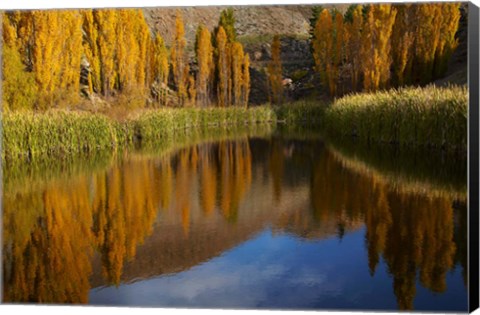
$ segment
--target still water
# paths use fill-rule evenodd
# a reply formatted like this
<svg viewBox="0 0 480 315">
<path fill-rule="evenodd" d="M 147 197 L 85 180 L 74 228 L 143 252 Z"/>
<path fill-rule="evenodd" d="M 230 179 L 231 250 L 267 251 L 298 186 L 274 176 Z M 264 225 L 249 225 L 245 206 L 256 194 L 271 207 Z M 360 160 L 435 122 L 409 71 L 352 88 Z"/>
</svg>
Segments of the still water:
<svg viewBox="0 0 480 315">
<path fill-rule="evenodd" d="M 320 309 L 380 309 L 467 311 L 466 270 L 467 250 L 466 159 L 433 152 L 407 152 L 350 143 L 333 144 L 313 136 L 287 137 L 277 133 L 267 137 L 238 137 L 220 141 L 207 141 L 156 151 L 138 150 L 53 164 L 21 165 L 4 169 L 3 224 L 3 296 L 6 303 L 85 303 L 98 305 L 245 308 Z"/>
</svg>

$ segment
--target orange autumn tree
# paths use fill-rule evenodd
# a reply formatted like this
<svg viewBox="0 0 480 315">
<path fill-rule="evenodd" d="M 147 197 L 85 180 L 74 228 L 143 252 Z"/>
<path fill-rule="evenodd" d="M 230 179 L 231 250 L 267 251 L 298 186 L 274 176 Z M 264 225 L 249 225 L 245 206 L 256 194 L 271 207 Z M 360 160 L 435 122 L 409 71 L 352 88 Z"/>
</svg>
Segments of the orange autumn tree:
<svg viewBox="0 0 480 315">
<path fill-rule="evenodd" d="M 249 65 L 245 68 L 245 62 L 251 62 L 245 59 L 245 53 L 242 44 L 236 40 L 236 31 L 234 26 L 235 20 L 232 9 L 222 10 L 218 25 L 215 29 L 214 43 L 215 61 L 215 82 L 217 97 L 217 102 L 218 106 L 246 106 L 248 99 L 250 80 Z"/>
<path fill-rule="evenodd" d="M 268 66 L 267 70 L 270 89 L 270 93 L 269 97 L 271 102 L 275 104 L 281 104 L 283 101 L 283 92 L 282 75 L 282 66 L 280 54 L 281 52 L 281 46 L 280 37 L 276 34 L 273 39 L 271 47 L 271 51 L 272 59 Z"/>
<path fill-rule="evenodd" d="M 99 35 L 97 40 L 101 67 L 100 66 L 101 89 L 104 96 L 109 96 L 115 85 L 115 62 L 114 58 L 115 54 L 116 38 L 117 10 L 109 9 L 103 10 L 94 10 L 94 18 L 97 25 Z"/>
<path fill-rule="evenodd" d="M 159 105 L 166 105 L 167 101 L 167 88 L 169 72 L 170 68 L 168 58 L 168 51 L 165 45 L 163 38 L 158 33 L 155 35 L 155 39 L 153 43 L 152 54 L 153 63 L 152 67 L 153 77 L 153 81 L 157 82 L 160 86 L 159 90 L 159 94 L 157 96 L 157 100 Z"/>
<path fill-rule="evenodd" d="M 395 23 L 392 34 L 392 42 L 396 44 L 392 46 L 392 52 L 395 83 L 400 86 L 403 85 L 410 80 L 412 62 L 413 50 L 414 33 L 411 26 L 413 22 L 413 17 L 411 13 L 411 4 L 394 5 L 397 12 Z"/>
<path fill-rule="evenodd" d="M 213 58 L 213 49 L 211 35 L 207 28 L 203 25 L 200 25 L 197 30 L 196 49 L 196 56 L 198 65 L 197 82 L 197 97 L 198 103 L 202 106 L 208 106 L 210 103 L 210 95 L 213 82 L 212 83 L 214 67 Z"/>
<path fill-rule="evenodd" d="M 363 62 L 362 65 L 362 71 L 364 80 L 363 84 L 365 91 L 374 91 L 378 89 L 387 87 L 390 77 L 390 66 L 392 62 L 391 53 L 391 36 L 397 10 L 388 4 L 370 5 L 367 9 L 366 19 L 362 33 L 362 41 L 361 54 Z"/>
<path fill-rule="evenodd" d="M 175 35 L 174 40 L 172 44 L 171 51 L 171 63 L 173 75 L 174 82 L 177 90 L 177 94 L 180 106 L 183 106 L 187 100 L 188 95 L 187 88 L 188 74 L 187 76 L 185 70 L 188 64 L 187 59 L 185 53 L 186 41 L 184 35 L 185 35 L 183 19 L 181 12 L 177 11 L 175 23 Z"/>
<path fill-rule="evenodd" d="M 233 88 L 232 86 L 233 92 L 233 101 L 234 105 L 238 106 L 242 105 L 243 95 L 242 96 L 243 78 L 243 69 L 244 55 L 243 46 L 238 42 L 234 42 L 232 45 L 232 76 Z"/>
<path fill-rule="evenodd" d="M 315 63 L 315 68 L 318 73 L 320 77 L 321 82 L 324 86 L 328 86 L 327 67 L 329 52 L 331 49 L 331 44 L 329 41 L 329 36 L 333 29 L 331 16 L 328 10 L 322 9 L 319 15 L 313 32 L 314 36 L 312 41 L 313 49 L 313 55 Z"/>
<path fill-rule="evenodd" d="M 228 106 L 227 94 L 229 75 L 228 63 L 227 46 L 227 37 L 225 31 L 221 25 L 218 29 L 216 37 L 216 46 L 217 80 L 217 98 L 218 106 L 223 107 Z"/>
<path fill-rule="evenodd" d="M 442 3 L 440 7 L 440 15 L 442 19 L 440 29 L 440 39 L 435 53 L 434 74 L 435 77 L 439 77 L 445 74 L 450 59 L 454 51 L 458 45 L 458 41 L 455 36 L 457 32 L 461 15 L 459 8 L 460 8 L 460 3 Z"/>
<path fill-rule="evenodd" d="M 19 15 L 2 13 L 3 42 L 1 55 L 2 63 L 2 98 L 3 110 L 32 109 L 36 100 L 37 90 L 34 73 L 28 70 L 29 59 L 25 57 L 25 38 L 18 34 L 20 30 L 24 30 L 25 26 L 19 27 L 22 23 L 18 20 Z M 31 27 L 31 22 L 23 23 Z"/>
<path fill-rule="evenodd" d="M 248 107 L 249 96 L 250 92 L 250 73 L 249 69 L 250 65 L 250 59 L 248 53 L 245 53 L 243 64 L 242 73 L 242 95 L 243 99 L 242 100 L 242 104 L 244 107 Z"/>
<path fill-rule="evenodd" d="M 361 6 L 350 6 L 345 15 L 343 23 L 340 16 L 333 11 L 322 10 L 316 20 L 312 45 L 315 64 L 323 86 L 328 87 L 331 95 L 338 94 L 338 88 L 340 73 L 345 73 L 350 77 L 351 89 L 356 91 L 360 82 L 364 90 L 373 91 L 391 86 L 401 86 L 407 84 L 425 84 L 444 75 L 450 58 L 458 43 L 456 35 L 461 14 L 459 3 L 428 3 L 424 4 L 392 5 L 388 4 Z"/>
<path fill-rule="evenodd" d="M 345 17 L 345 30 L 344 34 L 345 50 L 345 58 L 346 62 L 349 66 L 351 83 L 351 88 L 354 92 L 357 90 L 360 78 L 361 60 L 359 52 L 362 44 L 361 37 L 363 21 L 362 6 L 356 4 L 352 11 L 351 20 Z"/>
</svg>

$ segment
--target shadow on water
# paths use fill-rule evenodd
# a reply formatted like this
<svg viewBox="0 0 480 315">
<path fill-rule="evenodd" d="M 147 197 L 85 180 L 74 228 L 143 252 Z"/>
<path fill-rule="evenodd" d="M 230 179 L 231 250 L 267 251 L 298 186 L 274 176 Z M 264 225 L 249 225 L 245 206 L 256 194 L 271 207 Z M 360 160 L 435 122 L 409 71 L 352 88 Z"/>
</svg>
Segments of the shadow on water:
<svg viewBox="0 0 480 315">
<path fill-rule="evenodd" d="M 331 250 L 339 251 L 343 238 L 364 231 L 363 248 L 351 248 L 360 264 L 363 260 L 372 283 L 384 272 L 389 275 L 380 277 L 397 303 L 386 308 L 413 309 L 418 304 L 429 310 L 443 298 L 442 294 L 424 297 L 423 288 L 432 293 L 463 292 L 466 275 L 466 160 L 433 152 L 401 152 L 385 147 L 365 147 L 352 143 L 323 142 L 315 132 L 305 133 L 280 128 L 270 136 L 268 132 L 219 135 L 198 141 L 178 140 L 176 145 L 156 146 L 152 144 L 112 155 L 107 154 L 92 158 L 74 159 L 51 164 L 47 161 L 31 165 L 19 165 L 4 170 L 3 251 L 3 294 L 5 302 L 76 303 L 102 303 L 92 288 L 118 288 L 167 275 L 186 275 L 196 268 L 209 268 L 219 256 L 227 259 L 243 244 L 252 246 L 266 230 L 272 233 L 271 248 L 281 247 L 275 255 L 288 258 L 293 254 L 280 246 L 282 237 L 320 246 L 332 238 L 341 241 Z M 265 297 L 264 304 L 274 308 L 323 308 L 316 304 L 277 303 Z M 463 281 L 449 279 L 457 265 L 463 271 Z M 273 290 L 279 290 L 294 274 L 285 273 Z M 347 307 L 337 295 L 332 308 Z M 255 249 L 242 254 L 248 258 L 257 259 Z M 304 259 L 315 262 L 315 253 L 307 251 Z M 296 268 L 286 260 L 284 267 Z M 168 305 L 157 299 L 154 305 Z M 337 270 L 339 279 L 346 270 Z"/>
</svg>

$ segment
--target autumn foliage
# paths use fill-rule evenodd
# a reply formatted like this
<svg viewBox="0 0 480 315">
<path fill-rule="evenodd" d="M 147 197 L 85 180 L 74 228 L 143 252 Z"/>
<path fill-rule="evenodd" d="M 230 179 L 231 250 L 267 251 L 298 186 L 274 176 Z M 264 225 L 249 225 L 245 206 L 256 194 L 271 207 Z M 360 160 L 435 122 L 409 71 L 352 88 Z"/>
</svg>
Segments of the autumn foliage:
<svg viewBox="0 0 480 315">
<path fill-rule="evenodd" d="M 249 59 L 241 44 L 235 40 L 234 18 L 232 9 L 222 12 L 219 23 L 213 36 L 205 26 L 199 26 L 195 47 L 196 58 L 193 62 L 187 53 L 188 44 L 185 38 L 185 29 L 181 12 L 177 11 L 174 40 L 168 47 L 159 33 L 151 31 L 140 9 L 89 9 L 83 10 L 53 10 L 11 11 L 3 13 L 2 25 L 3 31 L 3 63 L 2 68 L 4 92 L 3 101 L 7 110 L 28 109 L 43 109 L 63 107 L 74 107 L 84 95 L 91 99 L 94 94 L 110 101 L 123 94 L 125 102 L 113 102 L 114 106 L 141 107 L 211 105 L 228 106 L 232 105 L 247 106 L 250 88 Z M 176 93 L 173 103 L 168 97 L 170 90 Z M 141 102 L 132 102 L 136 97 Z"/>
<path fill-rule="evenodd" d="M 272 55 L 272 59 L 268 66 L 268 77 L 269 81 L 270 93 L 269 97 L 271 102 L 275 104 L 279 104 L 283 102 L 283 89 L 282 78 L 283 80 L 282 71 L 282 66 L 280 54 L 281 50 L 281 44 L 279 36 L 275 36 L 272 43 L 271 49 Z"/>
<path fill-rule="evenodd" d="M 323 86 L 333 96 L 341 95 L 345 91 L 362 89 L 368 91 L 374 91 L 394 86 L 425 84 L 440 77 L 445 74 L 449 60 L 458 43 L 455 37 L 460 19 L 460 3 L 426 3 L 424 4 L 404 4 L 352 5 L 343 16 L 335 10 L 322 9 L 316 20 L 312 42 L 315 64 Z M 342 82 L 346 77 L 348 82 Z"/>
</svg>

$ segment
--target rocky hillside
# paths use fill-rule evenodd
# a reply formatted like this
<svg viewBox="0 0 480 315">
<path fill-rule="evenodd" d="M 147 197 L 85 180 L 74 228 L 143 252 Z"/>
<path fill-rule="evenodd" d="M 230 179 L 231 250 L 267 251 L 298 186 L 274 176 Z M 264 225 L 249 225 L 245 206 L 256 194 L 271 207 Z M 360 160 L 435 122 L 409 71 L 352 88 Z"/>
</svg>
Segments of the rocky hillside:
<svg viewBox="0 0 480 315">
<path fill-rule="evenodd" d="M 312 6 L 307 6 L 294 5 L 290 6 L 233 6 L 236 21 L 235 25 L 239 38 L 245 37 L 254 41 L 257 36 L 261 41 L 262 35 L 275 34 L 283 34 L 308 35 L 309 27 L 309 19 L 311 15 Z M 169 45 L 174 35 L 174 30 L 176 11 L 179 10 L 182 14 L 184 19 L 187 42 L 192 43 L 194 39 L 196 30 L 199 24 L 204 24 L 210 31 L 217 25 L 221 11 L 227 7 L 219 6 L 207 6 L 203 7 L 165 8 L 148 8 L 144 9 L 144 14 L 148 22 L 152 28 L 160 32 Z"/>
<path fill-rule="evenodd" d="M 309 21 L 312 16 L 312 5 L 283 5 L 281 6 L 233 6 L 234 14 L 236 20 L 237 40 L 243 44 L 245 51 L 249 53 L 251 61 L 251 76 L 252 80 L 250 100 L 252 104 L 261 104 L 267 102 L 266 67 L 271 58 L 270 51 L 271 42 L 274 34 L 282 35 L 281 44 L 281 58 L 283 63 L 284 77 L 292 80 L 292 84 L 287 87 L 287 94 L 291 100 L 311 96 L 318 97 L 318 79 L 313 70 L 313 60 L 310 49 L 309 32 Z M 201 7 L 163 8 L 144 8 L 144 14 L 152 30 L 158 31 L 169 46 L 174 35 L 176 11 L 180 10 L 184 19 L 187 44 L 187 50 L 192 58 L 196 30 L 199 24 L 203 24 L 211 31 L 217 26 L 221 11 L 228 7 L 222 6 L 205 6 Z M 457 36 L 459 40 L 459 46 L 452 59 L 446 77 L 435 83 L 442 85 L 451 83 L 466 84 L 467 72 L 467 60 L 466 56 L 467 46 L 467 6 L 462 4 L 462 18 Z M 349 5 L 335 5 L 339 11 L 345 12 Z M 323 6 L 328 8 L 333 6 Z"/>
<path fill-rule="evenodd" d="M 312 15 L 312 5 L 284 5 L 282 6 L 234 6 L 235 25 L 237 32 L 237 38 L 244 46 L 245 51 L 249 53 L 252 62 L 251 67 L 252 86 L 250 100 L 254 104 L 260 104 L 268 102 L 265 69 L 267 64 L 271 57 L 270 52 L 270 45 L 274 34 L 284 35 L 282 39 L 282 57 L 285 76 L 299 79 L 305 76 L 312 67 L 313 60 L 310 53 L 309 34 L 309 20 Z M 153 30 L 158 31 L 169 45 L 174 37 L 176 11 L 180 10 L 184 18 L 187 49 L 193 58 L 193 48 L 197 26 L 203 23 L 211 32 L 217 26 L 221 12 L 227 7 L 219 6 L 206 6 L 204 7 L 165 8 L 144 8 L 144 14 L 149 24 Z M 346 9 L 347 5 L 340 5 L 336 7 L 342 11 Z"/>
</svg>

